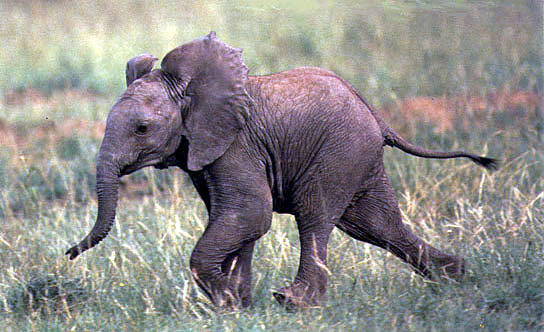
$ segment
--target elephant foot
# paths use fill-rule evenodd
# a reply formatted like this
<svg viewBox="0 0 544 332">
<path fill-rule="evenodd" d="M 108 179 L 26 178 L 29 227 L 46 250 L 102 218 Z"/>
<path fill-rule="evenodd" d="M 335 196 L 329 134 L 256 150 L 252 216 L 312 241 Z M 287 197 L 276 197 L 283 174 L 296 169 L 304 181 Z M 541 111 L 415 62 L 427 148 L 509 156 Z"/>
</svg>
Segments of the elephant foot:
<svg viewBox="0 0 544 332">
<path fill-rule="evenodd" d="M 238 296 L 233 296 L 231 293 L 227 292 L 220 296 L 216 295 L 210 298 L 215 307 L 218 312 L 233 312 L 237 311 L 242 310 L 252 305 L 252 301 L 251 296 L 241 298 Z"/>
<path fill-rule="evenodd" d="M 251 289 L 245 288 L 240 289 L 236 287 L 233 289 L 220 284 L 221 287 L 217 287 L 213 290 L 208 283 L 203 283 L 193 271 L 194 278 L 197 284 L 208 297 L 214 305 L 217 310 L 229 312 L 235 311 L 249 307 L 252 303 Z"/>
<path fill-rule="evenodd" d="M 289 310 L 293 310 L 305 308 L 317 307 L 321 305 L 324 295 L 316 290 L 311 288 L 309 284 L 302 282 L 295 282 L 294 284 L 288 287 L 284 287 L 272 293 L 274 297 L 280 304 Z"/>
</svg>

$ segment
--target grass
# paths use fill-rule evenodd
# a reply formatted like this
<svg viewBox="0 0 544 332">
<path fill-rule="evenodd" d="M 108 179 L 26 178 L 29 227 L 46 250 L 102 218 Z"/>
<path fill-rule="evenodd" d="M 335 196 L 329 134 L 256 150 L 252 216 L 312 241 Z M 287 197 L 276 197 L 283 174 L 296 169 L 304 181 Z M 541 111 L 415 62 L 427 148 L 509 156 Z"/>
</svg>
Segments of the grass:
<svg viewBox="0 0 544 332">
<path fill-rule="evenodd" d="M 0 3 L 4 23 L 0 27 L 4 47 L 0 51 L 1 74 L 0 149 L 0 323 L 5 331 L 127 330 L 178 331 L 303 331 L 407 330 L 411 331 L 542 330 L 544 326 L 544 161 L 541 107 L 492 105 L 476 114 L 469 109 L 451 131 L 437 132 L 435 124 L 399 115 L 401 100 L 413 96 L 484 98 L 492 91 L 523 91 L 542 95 L 542 53 L 539 11 L 526 4 L 453 1 L 371 2 L 363 6 L 354 1 L 301 3 L 248 1 L 189 3 L 181 10 L 175 1 L 126 3 L 119 1 L 81 2 L 77 7 L 66 1 Z M 276 305 L 270 292 L 289 283 L 296 273 L 299 253 L 297 228 L 291 216 L 275 215 L 271 231 L 257 243 L 254 262 L 253 306 L 243 311 L 217 313 L 192 280 L 188 266 L 190 254 L 207 222 L 205 207 L 181 170 L 144 170 L 124 178 L 116 225 L 105 241 L 71 263 L 62 253 L 83 237 L 95 222 L 97 206 L 94 190 L 94 165 L 107 111 L 123 88 L 124 62 L 135 54 L 148 52 L 161 56 L 180 43 L 213 30 L 228 43 L 245 48 L 245 60 L 253 73 L 265 73 L 302 65 L 317 65 L 336 70 L 376 105 L 394 105 L 384 116 L 411 141 L 435 149 L 467 149 L 500 158 L 502 168 L 491 174 L 466 161 L 421 160 L 396 150 L 387 150 L 385 163 L 405 221 L 416 234 L 445 251 L 462 255 L 467 259 L 467 276 L 461 283 L 434 283 L 418 277 L 403 263 L 380 249 L 353 240 L 334 230 L 329 247 L 328 267 L 331 271 L 327 303 L 322 307 L 291 313 Z"/>
<path fill-rule="evenodd" d="M 77 180 L 76 170 L 83 168 L 92 173 L 92 162 L 79 157 L 67 162 L 63 150 L 55 150 L 34 175 L 15 172 L 21 180 L 8 178 L 2 189 L 3 232 L 0 238 L 0 297 L 3 325 L 13 330 L 66 330 L 70 329 L 129 330 L 357 330 L 365 328 L 373 330 L 458 330 L 496 330 L 541 329 L 544 311 L 543 244 L 544 224 L 542 165 L 542 151 L 532 150 L 516 156 L 503 154 L 504 166 L 492 175 L 464 161 L 426 161 L 407 156 L 399 151 L 388 152 L 386 161 L 389 174 L 397 190 L 405 222 L 419 235 L 444 250 L 461 254 L 467 258 L 467 276 L 462 283 L 437 284 L 420 279 L 397 259 L 374 247 L 358 243 L 335 230 L 330 243 L 329 266 L 331 271 L 328 303 L 324 307 L 290 314 L 274 303 L 270 291 L 290 282 L 296 272 L 298 253 L 297 233 L 293 220 L 286 216 L 275 216 L 272 229 L 258 244 L 254 264 L 254 304 L 250 309 L 229 313 L 216 313 L 193 282 L 188 267 L 189 254 L 206 224 L 205 209 L 181 172 L 174 170 L 160 172 L 148 170 L 124 180 L 127 187 L 140 185 L 141 194 L 126 192 L 122 196 L 117 223 L 109 237 L 103 243 L 74 262 L 67 261 L 62 252 L 89 230 L 97 215 L 92 185 Z M 55 191 L 55 183 L 47 180 L 55 173 L 62 173 L 68 189 Z M 13 163 L 23 163 L 20 159 L 7 158 L 3 168 L 17 169 Z M 480 141 L 470 140 L 457 143 L 476 150 Z M 10 200 L 21 194 L 23 205 L 9 205 Z M 78 198 L 75 189 L 82 187 L 85 199 Z M 83 138 L 77 138 L 81 146 L 92 145 Z M 504 143 L 514 144 L 520 139 L 514 137 Z"/>
</svg>

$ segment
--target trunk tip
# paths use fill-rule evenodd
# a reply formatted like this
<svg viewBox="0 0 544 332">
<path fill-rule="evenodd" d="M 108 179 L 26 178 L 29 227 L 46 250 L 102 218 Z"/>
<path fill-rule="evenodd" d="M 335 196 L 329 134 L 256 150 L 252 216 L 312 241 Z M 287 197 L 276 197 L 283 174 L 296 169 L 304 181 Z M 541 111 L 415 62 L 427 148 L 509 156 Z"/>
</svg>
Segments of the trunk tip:
<svg viewBox="0 0 544 332">
<path fill-rule="evenodd" d="M 69 258 L 70 260 L 74 260 L 81 252 L 79 246 L 75 246 L 71 248 L 64 254 L 70 256 Z"/>
</svg>

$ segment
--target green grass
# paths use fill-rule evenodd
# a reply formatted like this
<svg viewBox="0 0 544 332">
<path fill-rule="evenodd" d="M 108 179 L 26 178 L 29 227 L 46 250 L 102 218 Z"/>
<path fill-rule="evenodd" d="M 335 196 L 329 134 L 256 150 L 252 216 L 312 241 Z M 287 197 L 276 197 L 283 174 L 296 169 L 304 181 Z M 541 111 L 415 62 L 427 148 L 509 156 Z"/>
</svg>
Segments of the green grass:
<svg viewBox="0 0 544 332">
<path fill-rule="evenodd" d="M 296 273 L 298 254 L 297 231 L 292 217 L 276 216 L 271 231 L 258 243 L 254 266 L 254 305 L 240 312 L 216 313 L 192 280 L 188 267 L 189 256 L 206 223 L 205 209 L 181 172 L 176 170 L 160 171 L 146 170 L 125 179 L 127 187 L 143 184 L 139 195 L 127 190 L 122 196 L 116 225 L 106 240 L 74 262 L 68 261 L 62 252 L 88 232 L 97 217 L 92 184 L 77 179 L 80 171 L 92 173 L 93 162 L 82 156 L 93 155 L 98 142 L 77 137 L 78 145 L 94 147 L 77 157 L 67 161 L 63 149 L 54 150 L 38 169 L 31 168 L 8 152 L 4 156 L 2 167 L 17 170 L 2 185 L 3 232 L 0 238 L 0 302 L 2 325 L 14 330 L 131 330 L 359 330 L 365 328 L 373 330 L 453 330 L 542 329 L 544 302 L 543 252 L 544 248 L 542 151 L 532 150 L 516 155 L 500 154 L 505 164 L 497 173 L 490 174 L 464 161 L 427 161 L 408 156 L 398 151 L 387 152 L 387 168 L 398 195 L 405 222 L 419 235 L 444 250 L 464 255 L 467 260 L 467 276 L 461 283 L 437 284 L 421 279 L 397 259 L 374 247 L 357 242 L 337 231 L 333 233 L 329 251 L 330 285 L 327 305 L 291 314 L 274 303 L 270 292 L 288 283 Z M 476 138 L 456 142 L 476 151 L 480 143 Z M 513 137 L 502 143 L 515 146 L 520 137 Z M 64 183 L 56 184 L 52 175 L 61 173 Z M 84 191 L 83 198 L 77 195 L 78 190 Z"/>
<path fill-rule="evenodd" d="M 107 111 L 123 88 L 125 60 L 145 51 L 161 57 L 175 46 L 216 29 L 220 38 L 235 46 L 244 48 L 245 60 L 253 73 L 266 73 L 308 64 L 333 69 L 354 84 L 374 104 L 396 103 L 409 96 L 485 96 L 488 92 L 508 90 L 542 93 L 542 43 L 540 11 L 523 3 L 447 1 L 368 2 L 364 7 L 356 1 L 294 2 L 237 1 L 191 2 L 180 8 L 179 2 L 122 2 L 118 0 L 90 2 L 42 1 L 0 2 L 2 47 L 0 57 L 0 88 L 3 95 L 0 109 L 0 324 L 5 331 L 131 330 L 146 331 L 315 331 L 404 330 L 415 331 L 544 330 L 544 152 L 542 148 L 542 115 L 525 104 L 514 109 L 488 108 L 482 114 L 464 113 L 453 130 L 438 134 L 432 124 L 422 124 L 419 119 L 384 113 L 393 128 L 398 128 L 413 142 L 435 149 L 467 149 L 500 158 L 502 168 L 491 174 L 465 160 L 448 161 L 424 160 L 388 148 L 385 161 L 405 222 L 416 234 L 443 250 L 462 255 L 467 259 L 467 275 L 461 283 L 434 283 L 418 277 L 407 266 L 384 251 L 353 240 L 334 230 L 329 248 L 328 266 L 331 271 L 327 303 L 322 307 L 291 313 L 276 304 L 270 292 L 288 284 L 296 275 L 299 253 L 297 228 L 291 216 L 275 215 L 271 231 L 258 242 L 254 258 L 253 306 L 241 311 L 217 313 L 193 281 L 188 266 L 190 253 L 208 221 L 204 206 L 181 170 L 143 170 L 123 179 L 117 222 L 105 241 L 72 262 L 63 253 L 86 234 L 95 222 L 97 206 L 94 190 L 95 160 Z"/>
</svg>

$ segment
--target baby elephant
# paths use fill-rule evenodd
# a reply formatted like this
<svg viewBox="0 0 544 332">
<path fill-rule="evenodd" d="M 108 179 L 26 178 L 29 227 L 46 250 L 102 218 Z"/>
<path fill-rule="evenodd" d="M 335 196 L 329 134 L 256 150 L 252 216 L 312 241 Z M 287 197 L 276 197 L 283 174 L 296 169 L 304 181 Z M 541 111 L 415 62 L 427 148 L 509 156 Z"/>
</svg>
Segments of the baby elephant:
<svg viewBox="0 0 544 332">
<path fill-rule="evenodd" d="M 175 48 L 163 58 L 160 69 L 152 70 L 155 57 L 144 54 L 130 60 L 127 66 L 127 89 L 109 112 L 105 134 L 97 158 L 98 217 L 94 227 L 80 243 L 66 252 L 73 259 L 105 238 L 114 223 L 120 177 L 147 166 L 162 168 L 177 166 L 188 173 L 207 208 L 209 221 L 190 258 L 190 267 L 197 283 L 217 306 L 242 307 L 251 304 L 251 263 L 255 242 L 269 230 L 273 211 L 294 214 L 298 226 L 301 250 L 299 268 L 294 282 L 273 294 L 282 305 L 301 307 L 318 305 L 323 301 L 327 286 L 326 255 L 330 233 L 336 227 L 356 239 L 384 248 L 408 263 L 420 274 L 429 278 L 460 278 L 464 272 L 464 258 L 441 252 L 412 234 L 402 222 L 395 196 L 384 170 L 383 159 L 384 146 L 396 147 L 410 154 L 427 158 L 450 158 L 465 157 L 486 168 L 495 169 L 495 160 L 465 152 L 435 152 L 410 144 L 389 127 L 349 83 L 328 70 L 306 67 L 264 76 L 249 76 L 240 49 L 232 48 L 211 34 Z"/>
</svg>

